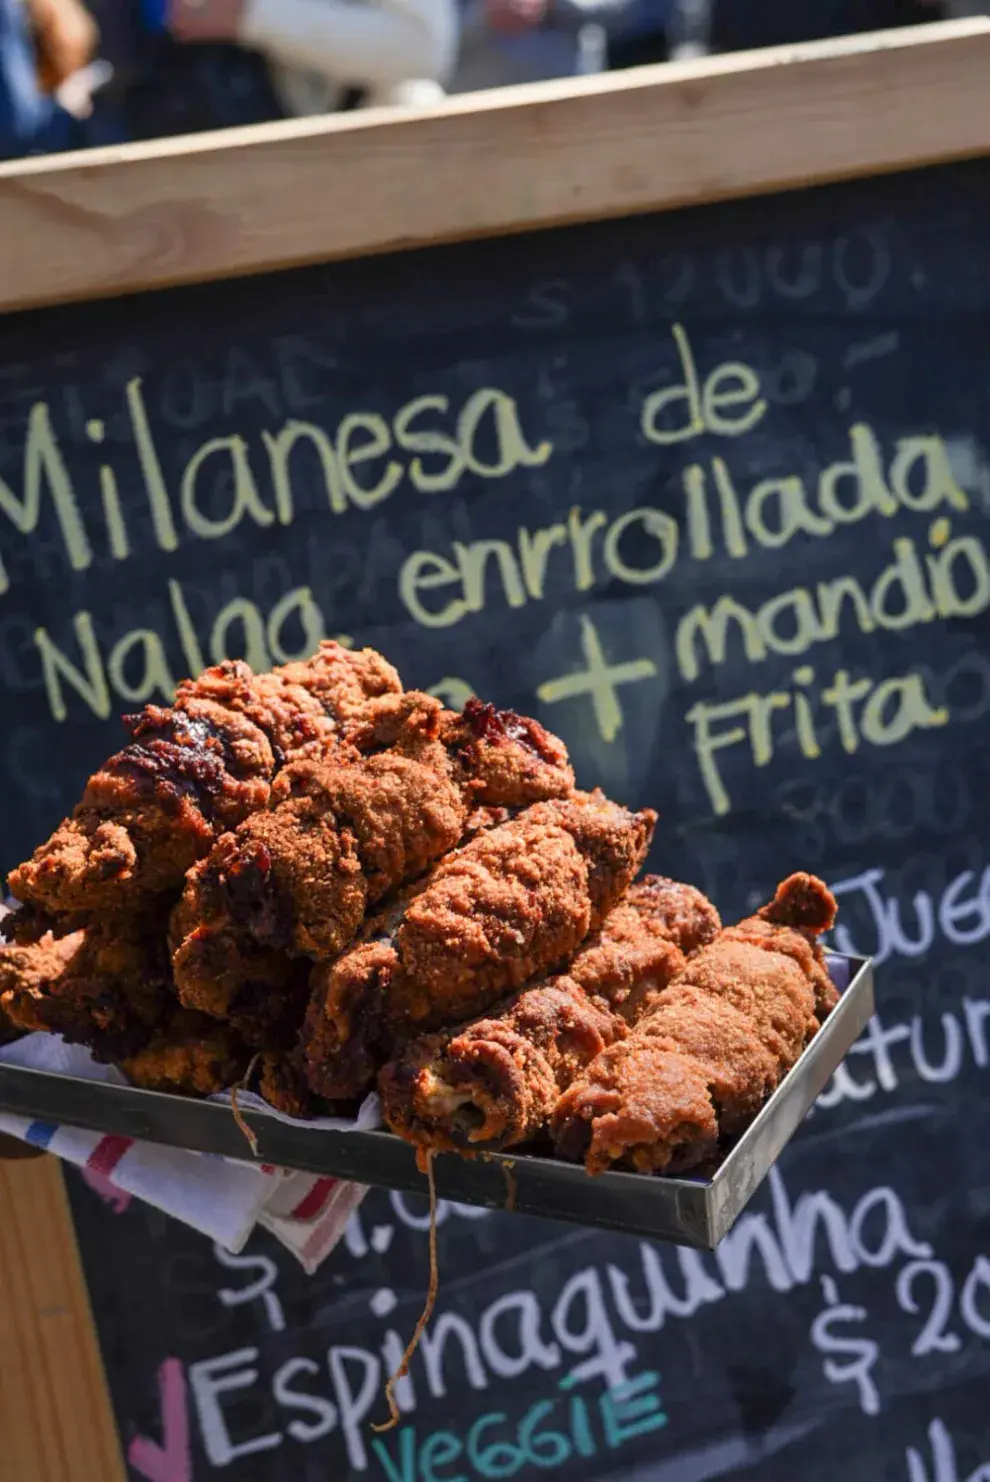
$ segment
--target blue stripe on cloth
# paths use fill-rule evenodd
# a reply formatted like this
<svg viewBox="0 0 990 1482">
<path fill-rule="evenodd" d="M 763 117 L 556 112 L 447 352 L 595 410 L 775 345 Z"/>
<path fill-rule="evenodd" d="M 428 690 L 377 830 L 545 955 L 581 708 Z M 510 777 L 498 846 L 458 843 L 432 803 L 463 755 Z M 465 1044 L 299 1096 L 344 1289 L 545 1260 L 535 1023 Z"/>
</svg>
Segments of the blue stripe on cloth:
<svg viewBox="0 0 990 1482">
<path fill-rule="evenodd" d="M 59 1128 L 55 1125 L 39 1122 L 34 1122 L 28 1126 L 25 1135 L 25 1140 L 32 1145 L 43 1148 L 48 1148 Z"/>
</svg>

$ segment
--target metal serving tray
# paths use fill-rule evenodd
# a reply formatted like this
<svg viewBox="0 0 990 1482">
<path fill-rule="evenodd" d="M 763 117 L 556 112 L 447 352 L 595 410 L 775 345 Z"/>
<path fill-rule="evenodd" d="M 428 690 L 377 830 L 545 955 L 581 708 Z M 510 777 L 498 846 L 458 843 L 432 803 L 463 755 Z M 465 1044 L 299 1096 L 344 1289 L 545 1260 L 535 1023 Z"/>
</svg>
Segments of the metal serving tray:
<svg viewBox="0 0 990 1482">
<path fill-rule="evenodd" d="M 839 1004 L 795 1066 L 710 1179 L 668 1178 L 617 1172 L 590 1178 L 580 1166 L 515 1151 L 469 1160 L 450 1154 L 434 1159 L 438 1194 L 451 1200 L 617 1230 L 702 1249 L 713 1250 L 734 1223 L 875 1010 L 872 962 L 833 955 L 830 960 L 838 986 L 848 979 Z M 0 1111 L 245 1160 L 245 1140 L 228 1106 L 0 1064 Z M 414 1149 L 390 1133 L 315 1130 L 290 1124 L 270 1114 L 245 1109 L 245 1116 L 258 1138 L 258 1158 L 274 1164 L 402 1190 L 425 1192 L 426 1180 L 416 1167 Z"/>
</svg>

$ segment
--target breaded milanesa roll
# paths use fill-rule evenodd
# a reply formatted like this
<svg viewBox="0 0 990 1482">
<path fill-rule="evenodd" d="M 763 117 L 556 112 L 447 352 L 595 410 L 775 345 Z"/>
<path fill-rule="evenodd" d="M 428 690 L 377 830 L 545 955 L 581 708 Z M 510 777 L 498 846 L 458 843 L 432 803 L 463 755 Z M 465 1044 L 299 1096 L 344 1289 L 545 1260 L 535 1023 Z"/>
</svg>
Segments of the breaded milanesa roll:
<svg viewBox="0 0 990 1482">
<path fill-rule="evenodd" d="M 534 721 L 479 705 L 458 716 L 425 694 L 412 692 L 371 705 L 366 723 L 350 733 L 362 753 L 334 763 L 298 762 L 284 769 L 272 786 L 272 807 L 247 819 L 235 832 L 222 836 L 206 859 L 191 871 L 172 925 L 175 977 L 183 1003 L 223 1018 L 243 983 L 255 980 L 259 958 L 266 954 L 326 960 L 335 956 L 357 936 L 366 915 L 389 891 L 415 878 L 461 842 L 480 803 L 486 808 L 569 792 L 574 780 L 562 745 Z"/>
<path fill-rule="evenodd" d="M 177 1008 L 169 1022 L 150 1037 L 140 1050 L 120 1060 L 120 1067 L 132 1085 L 143 1089 L 197 1096 L 207 1096 L 224 1090 L 238 1083 L 244 1075 L 250 1060 L 250 1052 L 230 1027 L 197 1013 Z"/>
<path fill-rule="evenodd" d="M 799 871 L 787 878 L 778 888 L 773 900 L 758 911 L 757 915 L 728 930 L 728 935 L 733 940 L 761 942 L 771 939 L 774 950 L 793 957 L 812 980 L 815 991 L 815 1012 L 821 1023 L 838 1003 L 839 995 L 829 976 L 820 936 L 833 927 L 837 908 L 834 899 L 817 877 Z"/>
<path fill-rule="evenodd" d="M 68 1042 L 87 1045 L 97 1059 L 116 1060 L 137 1050 L 173 1013 L 177 1005 L 171 982 L 161 914 L 136 917 L 108 917 L 100 923 L 59 936 L 50 930 L 34 941 L 10 943 L 0 948 L 0 1005 L 15 1025 L 26 1031 L 44 1031 L 61 1034 Z"/>
<path fill-rule="evenodd" d="M 259 678 L 240 662 L 223 664 L 180 686 L 171 708 L 151 705 L 126 721 L 133 740 L 91 776 L 79 805 L 30 859 L 12 872 L 8 885 L 17 899 L 55 913 L 121 911 L 139 908 L 149 896 L 179 888 L 188 868 L 207 853 L 215 838 L 267 803 L 272 779 L 282 764 L 296 754 L 314 755 L 333 745 L 341 724 L 357 719 L 359 694 L 370 700 L 400 685 L 394 671 L 376 654 L 354 652 L 326 643 L 312 659 Z"/>
<path fill-rule="evenodd" d="M 204 1096 L 228 1087 L 242 1076 L 252 1053 L 231 1026 L 180 1008 L 170 981 L 161 916 L 157 918 L 117 918 L 58 936 L 50 931 L 25 944 L 11 943 L 0 951 L 0 1018 L 21 1032 L 56 1032 L 69 1042 L 86 1045 L 97 1060 L 116 1062 L 135 1086 Z"/>
<path fill-rule="evenodd" d="M 488 1007 L 535 975 L 567 960 L 625 891 L 644 859 L 656 820 L 653 812 L 632 813 L 597 794 L 577 794 L 567 799 L 533 805 L 516 818 L 481 835 L 442 861 L 408 898 L 367 928 L 367 938 L 333 964 L 317 965 L 312 976 L 313 993 L 303 1033 L 310 1084 L 316 1094 L 332 1099 L 356 1096 L 369 1085 L 382 1062 L 417 1033 L 456 1023 Z"/>
<path fill-rule="evenodd" d="M 721 927 L 715 908 L 695 889 L 655 876 L 636 883 L 606 917 L 599 931 L 584 943 L 564 973 L 533 983 L 491 1015 L 445 1032 L 420 1037 L 382 1071 L 379 1084 L 385 1118 L 391 1129 L 423 1150 L 487 1150 L 515 1145 L 535 1136 L 545 1124 L 561 1093 L 603 1048 L 621 1038 L 650 1009 L 685 962 L 685 955 L 710 941 Z"/>
<path fill-rule="evenodd" d="M 755 917 L 725 931 L 688 961 L 655 1006 L 625 1041 L 605 1049 L 563 1094 L 550 1121 L 557 1148 L 564 1157 L 583 1158 L 590 1173 L 626 1166 L 645 1173 L 684 1171 L 697 1166 L 714 1152 L 720 1137 L 740 1131 L 795 1062 L 819 1026 L 818 1007 L 829 1006 L 815 939 L 835 922 L 836 904 L 826 886 L 810 875 L 795 875 L 779 886 L 773 902 Z"/>
</svg>

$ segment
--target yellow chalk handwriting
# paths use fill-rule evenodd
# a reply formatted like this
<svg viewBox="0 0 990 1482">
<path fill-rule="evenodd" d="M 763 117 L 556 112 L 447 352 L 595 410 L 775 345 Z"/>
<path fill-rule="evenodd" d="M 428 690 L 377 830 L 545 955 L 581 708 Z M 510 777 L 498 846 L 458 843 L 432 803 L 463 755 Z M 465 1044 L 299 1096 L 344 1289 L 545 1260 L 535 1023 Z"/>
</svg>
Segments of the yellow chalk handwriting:
<svg viewBox="0 0 990 1482">
<path fill-rule="evenodd" d="M 792 677 L 801 690 L 748 694 L 720 703 L 696 702 L 685 717 L 692 729 L 692 744 L 713 812 L 722 817 L 733 805 L 719 754 L 746 745 L 752 765 L 760 769 L 774 763 L 778 750 L 773 718 L 795 711 L 794 734 L 803 757 L 814 761 L 823 755 L 808 689 L 815 675 L 809 666 L 801 666 Z M 951 717 L 945 707 L 933 705 L 926 692 L 924 678 L 918 673 L 889 677 L 876 684 L 868 678 L 853 678 L 846 669 L 839 669 L 817 697 L 820 705 L 833 714 L 839 744 L 849 754 L 857 752 L 862 744 L 885 747 L 898 744 L 915 731 L 945 726 Z"/>
<path fill-rule="evenodd" d="M 658 508 L 643 505 L 611 519 L 601 510 L 584 515 L 578 506 L 570 509 L 566 526 L 558 523 L 533 531 L 523 527 L 517 531 L 514 542 L 496 539 L 451 542 L 451 557 L 432 551 L 414 551 L 404 562 L 399 575 L 399 593 L 404 606 L 416 622 L 431 629 L 451 626 L 488 605 L 492 593 L 514 609 L 545 598 L 548 571 L 558 551 L 557 569 L 579 593 L 591 589 L 603 573 L 628 585 L 641 586 L 662 582 L 674 568 L 678 554 L 679 532 L 676 519 Z M 622 542 L 630 532 L 629 544 L 638 550 L 646 536 L 655 543 L 656 559 L 644 566 L 633 566 Z M 425 594 L 449 589 L 442 600 L 428 599 Z"/>
<path fill-rule="evenodd" d="M 541 467 L 553 456 L 553 442 L 530 437 L 515 399 L 497 387 L 480 387 L 457 409 L 442 395 L 419 396 L 399 408 L 392 419 L 363 408 L 346 412 L 334 430 L 294 419 L 275 429 L 262 429 L 254 446 L 240 433 L 209 438 L 194 450 L 177 476 L 175 508 L 146 406 L 142 378 L 134 377 L 125 387 L 124 400 L 133 440 L 139 474 L 137 486 L 150 514 L 155 543 L 164 552 L 178 549 L 181 531 L 195 539 L 220 540 L 248 521 L 262 527 L 291 524 L 296 514 L 294 481 L 305 459 L 304 476 L 311 477 L 315 459 L 331 514 L 373 510 L 405 487 L 424 494 L 454 489 L 466 476 L 497 481 L 521 469 Z M 73 570 L 86 570 L 94 558 L 93 535 L 87 528 L 47 402 L 36 402 L 27 418 L 21 494 L 0 478 L 0 513 L 24 536 L 37 529 L 45 495 L 54 506 L 64 550 Z M 135 489 L 135 478 L 107 460 L 98 465 L 97 478 L 109 552 L 116 561 L 131 555 L 125 504 L 119 491 Z M 105 445 L 105 421 L 91 417 L 84 428 L 91 443 Z M 9 574 L 0 557 L 0 596 L 9 589 Z M 536 551 L 534 572 L 544 557 Z"/>
<path fill-rule="evenodd" d="M 679 473 L 685 501 L 687 547 L 693 560 L 704 561 L 723 551 L 736 560 L 750 554 L 750 542 L 763 549 L 779 550 L 800 534 L 823 540 L 838 529 L 874 517 L 888 519 L 900 512 L 966 511 L 970 501 L 953 477 L 944 441 L 936 435 L 898 439 L 885 474 L 883 449 L 874 430 L 860 422 L 848 430 L 850 455 L 821 468 L 814 488 L 798 475 L 787 474 L 757 482 L 748 492 L 741 488 L 727 461 L 721 457 L 690 464 Z"/>
<path fill-rule="evenodd" d="M 900 537 L 891 542 L 892 559 L 865 589 L 858 579 L 847 575 L 818 583 L 813 590 L 797 586 L 775 595 L 753 610 L 725 594 L 709 605 L 698 603 L 679 620 L 674 644 L 679 672 L 686 681 L 697 680 L 705 663 L 716 669 L 730 660 L 730 636 L 738 639 L 747 662 L 761 662 L 770 654 L 801 656 L 813 646 L 836 639 L 847 617 L 865 634 L 880 630 L 897 631 L 933 621 L 936 617 L 971 616 L 990 608 L 990 558 L 980 538 L 971 535 L 949 540 L 947 522 L 935 521 L 929 532 L 929 542 L 938 548 L 922 556 L 914 539 Z"/>
<path fill-rule="evenodd" d="M 176 688 L 166 638 L 148 626 L 128 630 L 104 650 L 97 635 L 92 614 L 84 610 L 74 614 L 71 624 L 74 647 L 63 640 L 58 643 L 44 626 L 33 634 L 51 714 L 58 722 L 68 719 L 67 695 L 74 693 L 94 715 L 105 720 L 123 701 L 130 705 L 156 699 L 168 701 Z M 292 588 L 279 599 L 266 616 L 251 599 L 236 596 L 217 613 L 204 644 L 199 641 L 180 583 L 170 580 L 167 591 L 176 634 L 167 636 L 182 655 L 184 672 L 198 675 L 205 666 L 204 651 L 213 663 L 232 657 L 243 657 L 260 672 L 277 663 L 303 658 L 314 652 L 325 633 L 324 619 L 309 587 Z"/>
<path fill-rule="evenodd" d="M 111 699 L 105 670 L 91 615 L 87 610 L 74 615 L 72 624 L 83 664 L 81 669 L 54 644 L 44 627 L 39 627 L 34 633 L 34 642 L 41 659 L 44 682 L 50 710 L 55 720 L 64 721 L 68 714 L 62 687 L 63 679 L 82 698 L 96 717 L 104 719 L 111 714 Z"/>
<path fill-rule="evenodd" d="M 180 498 L 183 519 L 187 529 L 201 539 L 218 539 L 237 528 L 246 515 L 263 528 L 272 524 L 276 516 L 263 503 L 254 481 L 245 440 L 239 435 L 214 438 L 204 443 L 188 461 L 181 479 Z M 232 495 L 229 512 L 221 518 L 215 519 L 202 512 L 197 502 L 200 471 L 209 460 L 215 460 L 217 455 L 229 454 L 229 465 L 218 470 L 213 463 L 213 491 L 228 482 L 232 482 Z"/>
<path fill-rule="evenodd" d="M 42 402 L 33 407 L 29 415 L 24 455 L 23 496 L 20 500 L 4 479 L 0 477 L 0 511 L 22 535 L 31 534 L 37 527 L 41 513 L 43 485 L 47 484 L 56 512 L 64 545 L 73 570 L 84 570 L 91 564 L 93 554 L 71 481 L 54 432 L 47 404 Z M 9 590 L 9 576 L 0 557 L 0 595 Z"/>
<path fill-rule="evenodd" d="M 718 366 L 702 380 L 698 372 L 696 361 L 687 333 L 680 324 L 673 324 L 672 333 L 678 353 L 683 381 L 650 394 L 644 401 L 641 414 L 641 429 L 647 440 L 662 445 L 680 443 L 708 432 L 719 436 L 737 437 L 752 429 L 766 413 L 769 404 L 759 396 L 759 378 L 751 367 L 743 363 L 728 362 Z M 671 406 L 682 403 L 688 419 L 672 426 L 662 420 L 663 415 Z M 732 415 L 725 410 L 732 407 L 745 408 Z"/>
<path fill-rule="evenodd" d="M 623 716 L 618 693 L 619 687 L 653 677 L 657 674 L 656 664 L 647 657 L 611 665 L 607 662 L 597 629 L 590 617 L 583 613 L 580 617 L 581 645 L 585 668 L 542 684 L 537 689 L 538 698 L 548 705 L 562 700 L 585 696 L 590 697 L 599 733 L 606 742 L 612 742 L 622 728 Z"/>
</svg>

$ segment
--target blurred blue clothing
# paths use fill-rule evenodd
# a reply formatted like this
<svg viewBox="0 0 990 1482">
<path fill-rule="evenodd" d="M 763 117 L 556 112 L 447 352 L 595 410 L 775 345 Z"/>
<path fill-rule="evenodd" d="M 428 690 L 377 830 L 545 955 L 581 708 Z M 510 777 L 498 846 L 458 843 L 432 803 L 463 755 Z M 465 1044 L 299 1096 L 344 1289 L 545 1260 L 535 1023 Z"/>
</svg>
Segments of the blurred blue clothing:
<svg viewBox="0 0 990 1482">
<path fill-rule="evenodd" d="M 677 7 L 677 0 L 631 0 L 630 4 L 621 12 L 614 17 L 608 29 L 609 42 L 624 42 L 644 36 L 663 36 Z"/>
<path fill-rule="evenodd" d="M 0 159 L 13 159 L 29 155 L 76 149 L 86 142 L 86 131 L 83 125 L 44 94 L 38 84 L 34 51 L 23 7 L 19 0 L 0 0 Z"/>
<path fill-rule="evenodd" d="M 232 44 L 220 43 L 181 44 L 166 35 L 147 37 L 138 68 L 133 66 L 119 103 L 128 139 L 143 140 L 273 121 L 285 115 L 275 95 L 267 62 L 259 54 Z"/>
</svg>

